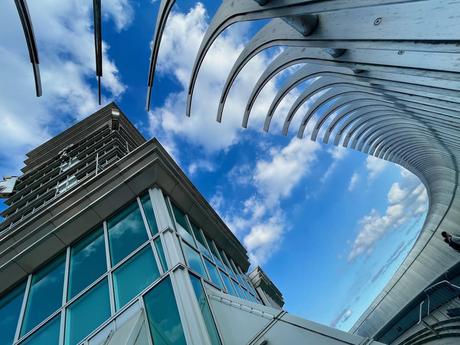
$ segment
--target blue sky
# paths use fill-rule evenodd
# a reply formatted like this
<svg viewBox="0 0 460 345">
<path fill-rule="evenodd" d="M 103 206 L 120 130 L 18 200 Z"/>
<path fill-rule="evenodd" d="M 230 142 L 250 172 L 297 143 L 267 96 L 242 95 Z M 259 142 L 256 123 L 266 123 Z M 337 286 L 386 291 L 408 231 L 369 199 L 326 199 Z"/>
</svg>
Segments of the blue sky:
<svg viewBox="0 0 460 345">
<path fill-rule="evenodd" d="M 247 248 L 253 263 L 260 264 L 284 294 L 287 310 L 308 319 L 347 330 L 378 294 L 405 257 L 416 239 L 425 217 L 427 205 L 426 192 L 416 177 L 392 164 L 370 158 L 358 152 L 298 139 L 291 132 L 286 138 L 280 134 L 283 117 L 305 83 L 289 94 L 276 111 L 270 134 L 261 132 L 264 115 L 279 86 L 295 68 L 291 69 L 266 86 L 257 101 L 246 130 L 240 126 L 245 103 L 253 85 L 266 66 L 282 49 L 275 48 L 258 55 L 243 70 L 232 89 L 225 109 L 222 125 L 215 122 L 218 99 L 227 74 L 243 46 L 263 23 L 235 25 L 223 33 L 210 51 L 199 76 L 191 118 L 184 117 L 185 92 L 198 45 L 219 2 L 210 0 L 198 4 L 194 1 L 180 1 L 169 20 L 161 50 L 150 112 L 145 112 L 145 96 L 151 40 L 159 1 L 103 0 L 104 71 L 103 86 L 104 103 L 115 100 L 146 138 L 157 137 Z M 28 0 L 40 52 L 44 97 L 34 98 L 32 73 L 22 32 L 13 2 L 0 2 L 1 20 L 9 30 L 0 30 L 0 119 L 4 127 L 0 139 L 0 172 L 1 176 L 18 174 L 27 151 L 98 109 L 96 88 L 90 1 Z"/>
</svg>

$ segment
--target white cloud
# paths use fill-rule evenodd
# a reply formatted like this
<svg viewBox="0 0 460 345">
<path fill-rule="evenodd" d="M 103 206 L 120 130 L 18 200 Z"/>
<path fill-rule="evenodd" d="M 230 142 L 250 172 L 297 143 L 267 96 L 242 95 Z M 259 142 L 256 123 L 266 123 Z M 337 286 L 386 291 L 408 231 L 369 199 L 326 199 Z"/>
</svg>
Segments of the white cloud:
<svg viewBox="0 0 460 345">
<path fill-rule="evenodd" d="M 348 191 L 353 191 L 358 183 L 359 183 L 360 179 L 360 175 L 356 172 L 354 172 L 350 180 L 348 187 Z"/>
<path fill-rule="evenodd" d="M 367 215 L 362 218 L 359 223 L 360 227 L 357 235 L 353 242 L 348 258 L 350 262 L 360 255 L 370 253 L 373 249 L 375 245 L 386 233 L 403 225 L 407 222 L 425 213 L 427 208 L 427 195 L 426 190 L 415 175 L 410 174 L 407 170 L 402 170 L 401 175 L 401 180 L 393 184 L 390 189 L 387 196 L 388 204 L 384 215 L 380 215 L 378 211 L 374 209 Z"/>
<path fill-rule="evenodd" d="M 155 108 L 149 113 L 151 134 L 166 142 L 180 138 L 204 148 L 209 153 L 227 149 L 240 140 L 241 124 L 245 106 L 250 93 L 258 78 L 263 72 L 269 60 L 268 55 L 264 53 L 255 56 L 239 75 L 231 90 L 225 106 L 222 124 L 217 123 L 216 118 L 218 103 L 226 78 L 243 47 L 246 39 L 247 24 L 238 24 L 228 29 L 214 42 L 203 63 L 197 79 L 190 118 L 185 118 L 185 102 L 192 68 L 199 47 L 208 25 L 208 18 L 204 6 L 199 3 L 186 14 L 173 12 L 169 18 L 161 44 L 157 70 L 157 80 L 167 74 L 174 77 L 179 83 L 181 88 L 180 92 L 170 94 L 163 105 Z M 251 114 L 250 125 L 256 123 L 255 128 L 261 129 L 263 120 L 270 103 L 276 93 L 275 82 L 271 81 L 265 87 L 257 99 Z M 280 107 L 279 112 L 286 112 L 286 101 Z M 280 116 L 274 125 L 279 127 Z"/>
<path fill-rule="evenodd" d="M 23 32 L 14 2 L 6 1 L 0 2 L 0 13 L 2 13 L 2 24 L 9 29 L 0 31 L 0 64 L 2 71 L 0 82 L 0 118 L 4 124 L 0 142 L 3 152 L 8 152 L 8 157 L 16 157 L 16 161 L 9 159 L 2 159 L 1 169 L 7 172 L 16 172 L 26 151 L 46 140 L 52 135 L 68 126 L 68 123 L 89 114 L 98 108 L 95 86 L 94 46 L 92 28 L 92 10 L 90 2 L 72 1 L 42 0 L 28 2 L 30 13 L 33 23 L 38 47 L 43 89 L 43 96 L 39 98 L 35 97 L 32 69 L 29 59 Z M 103 60 L 104 71 L 103 83 L 105 97 L 115 98 L 120 96 L 125 88 L 118 73 L 117 67 L 108 55 L 108 44 L 103 44 Z M 111 0 L 105 2 L 107 18 L 119 24 L 120 28 L 127 26 L 131 19 L 126 16 L 128 5 L 125 0 Z M 108 10 L 122 7 L 123 11 Z"/>
<path fill-rule="evenodd" d="M 366 160 L 366 168 L 368 172 L 368 178 L 369 182 L 371 182 L 384 171 L 388 164 L 388 162 L 382 159 L 376 158 L 372 156 L 368 156 Z"/>
<path fill-rule="evenodd" d="M 198 160 L 194 160 L 190 165 L 189 164 L 188 171 L 190 175 L 194 175 L 198 173 L 199 171 L 212 172 L 215 170 L 215 164 L 212 162 L 208 160 L 204 159 L 196 159 Z"/>
<path fill-rule="evenodd" d="M 335 146 L 326 151 L 331 155 L 332 159 L 333 159 L 328 168 L 322 177 L 321 180 L 322 183 L 326 182 L 326 181 L 333 173 L 336 169 L 340 161 L 344 159 L 347 156 L 348 152 L 344 147 L 336 146 Z"/>
<path fill-rule="evenodd" d="M 266 198 L 266 202 L 270 205 L 274 204 L 282 198 L 288 197 L 292 190 L 305 175 L 309 173 L 310 169 L 312 163 L 317 160 L 317 152 L 321 146 L 317 143 L 312 141 L 293 138 L 289 144 L 280 150 L 272 149 L 270 161 L 261 160 L 257 162 L 254 180 L 257 187 Z"/>
<path fill-rule="evenodd" d="M 244 176 L 243 182 L 246 184 L 251 182 L 255 185 L 257 193 L 244 201 L 242 209 L 235 215 L 228 215 L 224 218 L 229 226 L 242 240 L 248 250 L 252 265 L 260 265 L 264 263 L 274 254 L 281 244 L 283 236 L 289 227 L 285 219 L 285 215 L 281 208 L 280 202 L 291 195 L 293 190 L 310 172 L 312 164 L 317 160 L 317 156 L 320 146 L 315 142 L 293 138 L 286 147 L 271 149 L 268 158 L 257 161 L 252 171 L 246 165 L 242 172 Z M 234 172 L 230 175 L 234 180 L 239 181 L 238 172 Z"/>
</svg>

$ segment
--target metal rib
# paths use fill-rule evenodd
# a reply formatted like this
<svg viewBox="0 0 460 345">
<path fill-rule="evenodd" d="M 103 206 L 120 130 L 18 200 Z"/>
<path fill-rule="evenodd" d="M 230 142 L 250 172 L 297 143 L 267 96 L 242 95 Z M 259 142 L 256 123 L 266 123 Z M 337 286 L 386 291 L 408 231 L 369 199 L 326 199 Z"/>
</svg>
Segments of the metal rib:
<svg viewBox="0 0 460 345">
<path fill-rule="evenodd" d="M 42 89 L 40 73 L 38 51 L 35 38 L 32 22 L 28 8 L 26 0 L 15 0 L 15 4 L 19 15 L 22 26 L 28 49 L 30 60 L 32 64 L 33 70 L 36 95 L 38 97 L 42 96 Z"/>
<path fill-rule="evenodd" d="M 101 104 L 101 77 L 103 76 L 102 61 L 102 23 L 101 4 L 101 0 L 93 0 L 93 6 L 94 34 L 95 56 L 96 70 L 96 74 L 98 81 L 98 100 L 100 106 Z"/>
<path fill-rule="evenodd" d="M 146 108 L 148 112 L 150 110 L 151 96 L 154 80 L 155 72 L 161 41 L 168 17 L 171 11 L 174 4 L 175 4 L 175 0 L 161 0 L 158 12 L 154 35 L 152 41 L 153 42 L 151 54 L 149 67 L 147 96 L 146 99 Z"/>
</svg>

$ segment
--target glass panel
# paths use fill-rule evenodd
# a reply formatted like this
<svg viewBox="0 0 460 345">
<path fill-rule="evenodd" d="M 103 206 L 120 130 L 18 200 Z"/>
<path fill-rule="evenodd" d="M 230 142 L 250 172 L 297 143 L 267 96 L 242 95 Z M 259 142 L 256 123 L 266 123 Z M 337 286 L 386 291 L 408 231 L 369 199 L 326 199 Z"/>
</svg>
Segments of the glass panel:
<svg viewBox="0 0 460 345">
<path fill-rule="evenodd" d="M 158 237 L 154 242 L 156 248 L 159 256 L 160 262 L 164 272 L 168 272 L 168 268 L 164 252 L 160 237 Z"/>
<path fill-rule="evenodd" d="M 206 259 L 205 260 L 205 264 L 207 268 L 212 282 L 221 289 L 223 289 L 223 285 L 218 272 L 216 266 Z"/>
<path fill-rule="evenodd" d="M 192 223 L 191 222 L 193 232 L 197 241 L 198 249 L 199 247 L 200 251 L 209 257 L 211 257 L 211 255 L 207 247 L 205 240 L 202 235 L 200 230 L 197 226 Z"/>
<path fill-rule="evenodd" d="M 150 244 L 148 246 L 131 258 L 113 273 L 114 280 L 115 296 L 117 310 L 124 306 L 128 302 L 160 276 Z"/>
<path fill-rule="evenodd" d="M 206 237 L 207 242 L 212 254 L 214 260 L 219 267 L 225 271 L 225 268 L 221 260 L 220 259 L 215 247 L 210 239 Z"/>
<path fill-rule="evenodd" d="M 103 229 L 101 228 L 91 234 L 76 244 L 71 250 L 71 254 L 69 278 L 69 289 L 68 294 L 69 300 L 75 296 L 81 291 L 88 286 L 103 274 L 107 270 L 107 266 L 105 252 L 105 247 Z"/>
<path fill-rule="evenodd" d="M 195 243 L 192 235 L 188 226 L 186 218 L 184 213 L 180 210 L 173 204 L 172 205 L 173 211 L 176 222 L 177 228 L 178 233 L 186 240 L 190 242 L 190 243 L 194 245 Z"/>
<path fill-rule="evenodd" d="M 63 254 L 33 275 L 26 309 L 22 328 L 21 335 L 25 334 L 54 312 L 61 306 L 62 302 L 63 285 L 65 264 L 65 256 Z"/>
<path fill-rule="evenodd" d="M 142 197 L 141 201 L 145 215 L 151 231 L 152 235 L 154 235 L 158 233 L 158 229 L 154 213 L 152 204 L 150 198 L 149 193 L 148 193 Z"/>
<path fill-rule="evenodd" d="M 222 249 L 218 248 L 218 250 L 222 259 L 227 272 L 233 277 L 235 278 L 235 274 L 232 269 L 230 263 L 227 258 L 225 254 Z"/>
<path fill-rule="evenodd" d="M 230 280 L 230 279 L 225 273 L 221 272 L 220 272 L 224 282 L 226 288 L 228 293 L 234 296 L 239 297 L 236 292 Z"/>
<path fill-rule="evenodd" d="M 194 289 L 197 299 L 204 321 L 206 325 L 211 342 L 212 345 L 220 345 L 221 343 L 220 339 L 209 305 L 203 288 L 200 280 L 194 276 L 190 274 L 192 285 Z"/>
<path fill-rule="evenodd" d="M 22 341 L 21 345 L 59 345 L 60 319 L 60 314 L 55 317 L 40 328 L 33 334 L 23 342 Z"/>
<path fill-rule="evenodd" d="M 65 345 L 75 345 L 110 317 L 111 312 L 110 307 L 109 295 L 107 279 L 104 279 L 90 290 L 82 296 L 67 309 L 66 320 Z"/>
<path fill-rule="evenodd" d="M 127 207 L 119 212 L 116 216 L 112 217 L 108 222 L 108 233 L 111 252 L 112 264 L 114 265 L 118 263 L 135 249 L 148 240 L 147 234 L 137 202 L 135 201 Z"/>
<path fill-rule="evenodd" d="M 14 338 L 18 320 L 22 304 L 26 284 L 24 283 L 18 287 L 4 296 L 0 300 L 0 345 L 9 345 L 13 343 Z"/>
<path fill-rule="evenodd" d="M 196 251 L 191 247 L 185 243 L 183 243 L 184 253 L 186 257 L 188 264 L 191 269 L 199 274 L 206 279 L 208 279 L 203 263 L 200 256 L 198 252 Z"/>
<path fill-rule="evenodd" d="M 186 345 L 185 338 L 171 283 L 169 277 L 167 278 L 145 295 L 144 300 L 150 328 L 150 331 L 155 345 Z"/>
</svg>

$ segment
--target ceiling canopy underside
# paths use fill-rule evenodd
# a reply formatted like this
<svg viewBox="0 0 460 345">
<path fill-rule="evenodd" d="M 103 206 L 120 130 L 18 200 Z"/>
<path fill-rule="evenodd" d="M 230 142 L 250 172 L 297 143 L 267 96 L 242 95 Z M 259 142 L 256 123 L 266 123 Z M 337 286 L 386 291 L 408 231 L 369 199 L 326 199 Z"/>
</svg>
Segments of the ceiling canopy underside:
<svg viewBox="0 0 460 345">
<path fill-rule="evenodd" d="M 400 165 L 415 173 L 426 186 L 430 201 L 429 211 L 420 237 L 399 270 L 353 328 L 353 332 L 370 337 L 379 334 L 390 321 L 394 322 L 399 311 L 441 275 L 459 262 L 460 256 L 444 244 L 440 238 L 441 230 L 460 234 L 460 200 L 457 192 L 460 149 L 460 0 L 223 0 L 203 39 L 194 64 L 188 93 L 186 115 L 191 116 L 194 89 L 201 65 L 212 44 L 225 29 L 237 22 L 265 19 L 268 23 L 259 30 L 242 51 L 226 80 L 219 103 L 217 121 L 221 121 L 226 99 L 240 71 L 255 55 L 271 47 L 284 47 L 283 51 L 268 66 L 260 77 L 248 99 L 241 126 L 247 127 L 253 106 L 263 87 L 290 67 L 296 66 L 295 71 L 283 82 L 266 115 L 263 130 L 268 131 L 276 110 L 291 90 L 301 87 L 300 94 L 284 117 L 282 133 L 286 135 L 294 124 L 300 123 L 296 129 L 299 137 L 309 136 L 313 140 L 351 148 Z M 147 105 L 149 109 L 157 58 L 164 29 L 175 0 L 161 0 L 153 43 L 148 82 Z M 32 26 L 25 0 L 15 0 L 24 30 L 36 81 L 37 96 L 42 94 L 38 68 L 38 58 Z M 94 0 L 94 13 L 96 72 L 99 80 L 102 75 L 102 61 L 98 58 L 101 38 L 100 25 L 101 8 L 99 0 Z"/>
<path fill-rule="evenodd" d="M 255 55 L 271 47 L 280 46 L 285 48 L 269 65 L 257 81 L 248 101 L 242 120 L 242 127 L 248 126 L 252 108 L 263 87 L 288 68 L 297 65 L 297 69 L 283 82 L 266 115 L 263 130 L 268 131 L 276 110 L 289 92 L 295 88 L 302 87 L 300 94 L 285 116 L 282 133 L 286 135 L 295 116 L 302 117 L 296 135 L 351 148 L 399 164 L 416 174 L 425 183 L 430 201 L 429 212 L 419 239 L 399 270 L 353 328 L 352 331 L 363 336 L 373 337 L 398 315 L 399 311 L 443 273 L 459 262 L 460 256 L 445 245 L 440 238 L 440 231 L 460 233 L 460 200 L 457 192 L 460 148 L 460 1 L 442 0 L 409 1 L 391 0 L 331 0 L 327 1 L 299 0 L 224 0 L 213 18 L 200 46 L 195 62 L 188 91 L 186 115 L 191 116 L 194 89 L 201 65 L 213 42 L 228 27 L 237 22 L 269 19 L 242 51 L 226 80 L 219 103 L 217 121 L 221 121 L 226 99 L 240 71 Z M 162 33 L 175 0 L 163 0 L 160 5 L 152 51 L 147 102 L 148 108 Z M 304 103 L 308 103 L 307 111 L 302 112 Z"/>
</svg>

